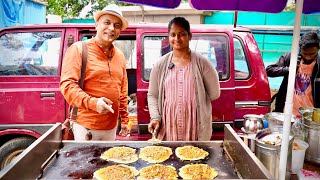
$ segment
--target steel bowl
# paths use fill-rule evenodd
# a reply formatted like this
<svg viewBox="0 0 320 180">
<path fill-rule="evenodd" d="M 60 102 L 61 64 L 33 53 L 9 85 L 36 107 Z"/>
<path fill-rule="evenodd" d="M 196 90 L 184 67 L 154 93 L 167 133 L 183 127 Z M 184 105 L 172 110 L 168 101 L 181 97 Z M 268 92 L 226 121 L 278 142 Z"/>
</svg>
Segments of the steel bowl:
<svg viewBox="0 0 320 180">
<path fill-rule="evenodd" d="M 251 133 L 255 133 L 259 130 L 263 129 L 263 121 L 261 116 L 260 115 L 252 114 L 246 114 L 245 116 L 244 114 L 244 119 L 243 126 L 245 131 Z"/>
</svg>

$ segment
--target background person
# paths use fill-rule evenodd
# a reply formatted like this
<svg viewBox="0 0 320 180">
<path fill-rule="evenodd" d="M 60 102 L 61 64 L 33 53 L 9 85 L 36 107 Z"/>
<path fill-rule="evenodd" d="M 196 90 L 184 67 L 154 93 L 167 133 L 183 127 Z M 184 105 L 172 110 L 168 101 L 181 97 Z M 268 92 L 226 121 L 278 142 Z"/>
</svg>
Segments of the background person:
<svg viewBox="0 0 320 180">
<path fill-rule="evenodd" d="M 303 34 L 299 41 L 300 53 L 297 62 L 297 66 L 294 90 L 293 103 L 293 115 L 297 115 L 300 107 L 306 107 L 304 106 L 320 108 L 320 75 L 319 70 L 320 58 L 318 53 L 319 49 L 319 38 L 316 32 L 310 32 Z M 276 96 L 275 108 L 274 112 L 283 112 L 284 110 L 286 98 L 288 81 L 289 70 L 290 60 L 291 53 L 289 52 L 281 56 L 278 61 L 274 64 L 267 66 L 266 70 L 268 77 L 276 77 L 283 76 L 283 80 Z"/>
<path fill-rule="evenodd" d="M 158 134 L 158 138 L 162 140 L 173 141 L 183 141 L 210 140 L 212 133 L 212 107 L 211 102 L 220 96 L 220 91 L 219 80 L 217 72 L 211 63 L 203 56 L 189 49 L 189 43 L 192 37 L 190 30 L 190 24 L 184 17 L 176 17 L 169 22 L 168 27 L 169 42 L 173 50 L 165 55 L 156 63 L 152 69 L 150 77 L 148 95 L 148 105 L 151 118 L 148 129 L 151 134 L 155 130 Z"/>
<path fill-rule="evenodd" d="M 93 140 L 115 140 L 117 127 L 118 118 L 120 115 L 121 121 L 121 130 L 120 135 L 125 136 L 128 134 L 128 115 L 127 106 L 128 100 L 127 98 L 128 86 L 126 70 L 126 60 L 123 52 L 112 44 L 119 36 L 121 31 L 127 28 L 128 24 L 127 20 L 123 18 L 118 6 L 114 5 L 109 5 L 101 11 L 97 11 L 94 17 L 96 30 L 97 30 L 95 37 L 86 41 L 88 49 L 88 54 L 85 77 L 83 90 L 79 87 L 78 82 L 80 78 L 81 63 L 82 53 L 81 42 L 77 42 L 70 46 L 66 52 L 63 63 L 61 76 L 60 89 L 67 102 L 73 106 L 78 107 L 78 112 L 75 124 L 73 122 L 73 129 L 75 140 L 86 140 L 86 135 L 91 134 Z"/>
</svg>

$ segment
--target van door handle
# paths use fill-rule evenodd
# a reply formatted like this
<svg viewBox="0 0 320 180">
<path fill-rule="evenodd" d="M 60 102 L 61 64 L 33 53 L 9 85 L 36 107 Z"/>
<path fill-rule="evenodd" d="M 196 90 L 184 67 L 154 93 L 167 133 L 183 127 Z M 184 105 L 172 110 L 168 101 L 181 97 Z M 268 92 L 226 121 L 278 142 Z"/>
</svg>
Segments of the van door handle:
<svg viewBox="0 0 320 180">
<path fill-rule="evenodd" d="M 40 96 L 41 98 L 48 97 L 55 97 L 55 93 L 54 92 L 51 92 L 47 93 L 41 93 Z"/>
</svg>

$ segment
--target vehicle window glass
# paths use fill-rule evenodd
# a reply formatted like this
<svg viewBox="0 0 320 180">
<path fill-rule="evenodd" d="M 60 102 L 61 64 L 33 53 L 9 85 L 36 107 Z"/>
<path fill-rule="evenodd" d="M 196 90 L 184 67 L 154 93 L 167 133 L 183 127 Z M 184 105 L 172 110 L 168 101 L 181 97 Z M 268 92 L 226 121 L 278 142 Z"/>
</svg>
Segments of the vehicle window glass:
<svg viewBox="0 0 320 180">
<path fill-rule="evenodd" d="M 136 63 L 137 65 L 136 56 L 136 40 L 116 40 L 114 43 L 115 46 L 117 47 L 124 53 L 127 63 L 126 65 L 127 69 L 136 69 Z"/>
<path fill-rule="evenodd" d="M 229 50 L 228 41 L 225 35 L 204 35 L 194 34 L 192 38 L 190 45 L 191 50 L 193 50 L 199 53 L 208 59 L 216 69 L 219 75 L 219 80 L 224 80 L 228 78 L 229 76 Z"/>
<path fill-rule="evenodd" d="M 114 45 L 117 47 L 124 53 L 127 63 L 126 65 L 127 69 L 136 69 L 137 62 L 136 59 L 136 40 L 134 39 L 118 39 L 114 41 Z M 90 39 L 95 36 L 91 35 L 86 35 L 81 38 L 81 41 L 86 41 L 84 40 Z"/>
<path fill-rule="evenodd" d="M 249 74 L 249 69 L 247 61 L 247 59 L 242 43 L 238 40 L 240 39 L 234 38 L 234 53 L 235 71 L 235 79 L 245 79 L 249 78 L 250 72 Z"/>
<path fill-rule="evenodd" d="M 226 37 L 222 35 L 198 35 L 194 34 L 190 43 L 190 49 L 199 53 L 206 57 L 213 65 L 218 71 L 220 80 L 228 79 L 229 74 L 229 58 L 228 53 L 229 51 L 228 41 Z M 162 56 L 172 50 L 171 49 L 167 36 L 145 36 L 143 42 L 143 76 L 144 80 L 149 81 L 150 73 L 153 66 L 159 59 Z"/>
<path fill-rule="evenodd" d="M 0 76 L 22 76 L 20 75 L 29 76 L 53 76 L 57 75 L 57 71 L 59 62 L 60 47 L 61 37 L 62 32 L 33 32 L 31 33 L 14 33 L 2 35 L 0 38 Z"/>
<path fill-rule="evenodd" d="M 170 47 L 168 37 L 162 36 L 156 36 L 150 37 L 152 36 L 146 36 L 145 38 L 144 36 L 143 47 L 143 78 L 145 81 L 149 81 L 151 70 L 153 66 L 159 59 L 162 56 L 171 51 Z"/>
</svg>

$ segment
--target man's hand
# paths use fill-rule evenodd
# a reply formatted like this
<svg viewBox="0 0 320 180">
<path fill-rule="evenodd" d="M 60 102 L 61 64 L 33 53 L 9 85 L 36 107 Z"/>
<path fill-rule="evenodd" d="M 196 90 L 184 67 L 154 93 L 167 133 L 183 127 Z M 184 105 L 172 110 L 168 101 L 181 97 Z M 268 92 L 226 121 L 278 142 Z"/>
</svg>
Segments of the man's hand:
<svg viewBox="0 0 320 180">
<path fill-rule="evenodd" d="M 96 111 L 101 114 L 105 114 L 110 113 L 108 112 L 114 113 L 114 109 L 113 111 L 112 106 L 113 102 L 107 98 L 103 97 L 102 97 L 98 99 L 96 106 Z"/>
<path fill-rule="evenodd" d="M 148 131 L 151 133 L 154 131 L 158 132 L 160 126 L 160 122 L 157 120 L 152 120 L 148 125 Z"/>
<path fill-rule="evenodd" d="M 125 137 L 130 133 L 130 128 L 129 130 L 128 124 L 121 124 L 121 131 L 120 129 L 119 135 Z"/>
</svg>

